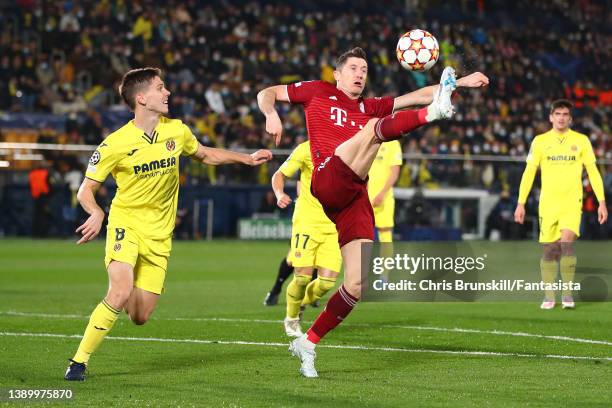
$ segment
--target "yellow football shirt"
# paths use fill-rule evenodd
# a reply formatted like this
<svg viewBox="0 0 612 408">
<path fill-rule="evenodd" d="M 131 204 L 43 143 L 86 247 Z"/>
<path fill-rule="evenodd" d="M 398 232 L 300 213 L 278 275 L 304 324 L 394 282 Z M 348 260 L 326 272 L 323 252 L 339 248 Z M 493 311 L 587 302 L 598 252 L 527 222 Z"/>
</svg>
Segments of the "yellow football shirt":
<svg viewBox="0 0 612 408">
<path fill-rule="evenodd" d="M 589 139 L 586 135 L 570 130 L 562 134 L 558 133 L 553 129 L 537 136 L 533 140 L 527 159 L 527 163 L 540 168 L 541 176 L 540 210 L 557 210 L 561 208 L 581 207 L 583 192 L 582 176 L 583 172 L 583 166 L 595 163 L 596 159 Z"/>
<path fill-rule="evenodd" d="M 392 166 L 401 166 L 403 162 L 400 141 L 396 140 L 391 142 L 382 143 L 375 159 L 369 172 L 368 189 L 368 194 L 372 200 L 383 188 L 390 176 Z M 393 197 L 392 187 L 385 196 L 385 200 Z"/>
<path fill-rule="evenodd" d="M 315 227 L 322 233 L 336 233 L 336 229 L 333 223 L 326 215 L 320 203 L 312 194 L 310 190 L 313 167 L 311 156 L 309 141 L 299 144 L 279 169 L 284 176 L 291 178 L 300 170 L 300 193 L 296 202 L 292 221 L 294 225 L 298 225 L 303 224 Z"/>
<path fill-rule="evenodd" d="M 85 176 L 102 184 L 110 172 L 118 187 L 112 202 L 109 217 L 109 224 L 120 226 L 124 225 L 137 231 L 149 239 L 165 239 L 171 236 L 174 228 L 178 200 L 179 180 L 179 155 L 193 155 L 198 149 L 198 141 L 187 126 L 180 121 L 161 117 L 157 126 L 151 135 L 147 135 L 131 121 L 107 137 L 98 147 L 92 156 Z"/>
</svg>

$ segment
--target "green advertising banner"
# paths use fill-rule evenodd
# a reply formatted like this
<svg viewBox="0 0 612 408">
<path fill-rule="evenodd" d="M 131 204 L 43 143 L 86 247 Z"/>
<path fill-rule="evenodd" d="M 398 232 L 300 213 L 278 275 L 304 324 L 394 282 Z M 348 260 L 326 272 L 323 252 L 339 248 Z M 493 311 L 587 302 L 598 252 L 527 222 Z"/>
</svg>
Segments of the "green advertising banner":
<svg viewBox="0 0 612 408">
<path fill-rule="evenodd" d="M 289 240 L 291 238 L 292 224 L 290 219 L 239 219 L 238 234 L 240 239 L 265 240 L 281 240 L 285 239 Z"/>
</svg>

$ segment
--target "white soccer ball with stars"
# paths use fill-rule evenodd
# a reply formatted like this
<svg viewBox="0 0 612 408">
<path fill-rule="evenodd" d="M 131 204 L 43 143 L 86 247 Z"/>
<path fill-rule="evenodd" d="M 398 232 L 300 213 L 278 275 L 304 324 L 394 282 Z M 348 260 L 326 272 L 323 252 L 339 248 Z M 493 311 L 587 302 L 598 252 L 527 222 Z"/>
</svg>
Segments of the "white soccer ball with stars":
<svg viewBox="0 0 612 408">
<path fill-rule="evenodd" d="M 425 71 L 431 68 L 437 62 L 439 55 L 439 46 L 435 37 L 430 33 L 424 30 L 419 29 L 415 29 L 406 33 L 399 38 L 396 49 L 396 53 L 398 60 L 403 68 L 412 71 Z"/>
</svg>

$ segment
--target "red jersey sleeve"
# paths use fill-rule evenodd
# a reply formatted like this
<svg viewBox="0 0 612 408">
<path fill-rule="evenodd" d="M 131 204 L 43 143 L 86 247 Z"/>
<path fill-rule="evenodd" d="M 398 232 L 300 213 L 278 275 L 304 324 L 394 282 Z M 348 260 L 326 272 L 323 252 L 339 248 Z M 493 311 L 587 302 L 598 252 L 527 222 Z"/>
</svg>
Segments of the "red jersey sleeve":
<svg viewBox="0 0 612 408">
<path fill-rule="evenodd" d="M 297 104 L 308 105 L 310 101 L 319 91 L 324 85 L 319 79 L 315 81 L 303 81 L 287 85 L 287 91 L 290 103 Z"/>
<path fill-rule="evenodd" d="M 389 96 L 385 97 L 366 98 L 363 101 L 365 109 L 365 113 L 370 114 L 374 117 L 380 118 L 389 115 L 393 112 L 394 98 Z"/>
</svg>

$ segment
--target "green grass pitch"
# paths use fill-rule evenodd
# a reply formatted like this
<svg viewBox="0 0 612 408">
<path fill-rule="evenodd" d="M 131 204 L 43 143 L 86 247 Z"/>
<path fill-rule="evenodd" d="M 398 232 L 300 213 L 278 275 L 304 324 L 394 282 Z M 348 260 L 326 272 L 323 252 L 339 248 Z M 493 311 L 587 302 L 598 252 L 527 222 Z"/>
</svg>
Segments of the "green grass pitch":
<svg viewBox="0 0 612 408">
<path fill-rule="evenodd" d="M 317 362 L 320 379 L 303 379 L 298 374 L 299 362 L 289 356 L 281 323 L 285 306 L 265 307 L 261 303 L 276 273 L 276 267 L 288 248 L 285 242 L 216 241 L 212 242 L 175 242 L 165 290 L 151 321 L 141 327 L 133 325 L 123 314 L 91 362 L 85 383 L 68 383 L 62 379 L 68 358 L 74 353 L 87 322 L 87 316 L 106 292 L 107 280 L 103 265 L 103 241 L 99 241 L 78 247 L 69 241 L 0 240 L 0 405 L 20 406 L 6 399 L 7 389 L 72 389 L 74 397 L 70 403 L 56 402 L 58 406 L 332 407 L 481 406 L 549 406 L 612 407 L 612 303 L 579 303 L 576 310 L 540 311 L 536 303 L 361 303 L 340 327 L 323 340 L 321 346 L 346 346 L 342 348 L 319 347 Z M 305 320 L 313 320 L 320 309 L 308 308 Z M 525 252 L 538 250 L 534 243 L 523 243 Z M 31 400 L 22 404 L 40 406 Z"/>
</svg>

